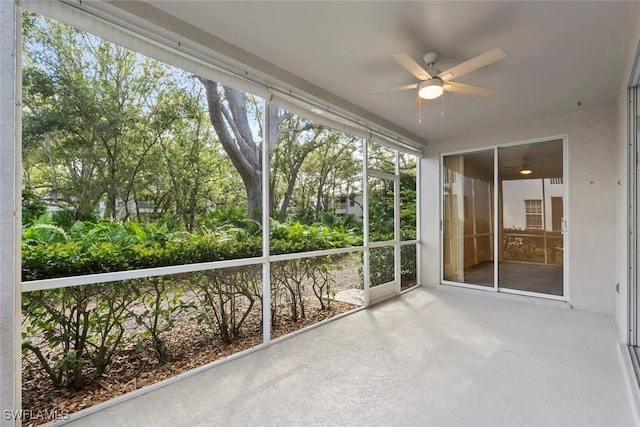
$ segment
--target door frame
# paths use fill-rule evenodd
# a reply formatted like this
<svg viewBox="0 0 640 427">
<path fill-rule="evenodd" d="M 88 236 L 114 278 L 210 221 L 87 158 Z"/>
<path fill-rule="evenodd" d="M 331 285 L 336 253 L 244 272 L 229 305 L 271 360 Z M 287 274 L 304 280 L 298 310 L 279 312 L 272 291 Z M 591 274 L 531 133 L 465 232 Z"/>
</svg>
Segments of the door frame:
<svg viewBox="0 0 640 427">
<path fill-rule="evenodd" d="M 638 281 L 638 264 L 637 257 L 640 240 L 637 235 L 638 225 L 638 181 L 639 175 L 637 169 L 639 164 L 638 159 L 638 137 L 639 101 L 640 91 L 638 86 L 631 86 L 628 90 L 628 106 L 627 119 L 628 123 L 627 182 L 627 198 L 628 202 L 627 221 L 627 261 L 628 265 L 627 272 L 627 338 L 629 346 L 638 346 L 640 340 L 638 335 L 640 319 L 638 315 L 639 302 Z"/>
<path fill-rule="evenodd" d="M 394 269 L 394 280 L 371 287 L 369 274 L 368 283 L 369 304 L 375 304 L 400 294 L 400 242 L 400 179 L 399 174 L 392 174 L 368 168 L 365 179 L 367 180 L 366 190 L 369 191 L 369 179 L 374 178 L 388 181 L 393 183 L 394 194 L 393 195 L 394 225 L 394 239 L 389 241 L 371 242 L 370 240 L 368 223 L 366 229 L 369 254 L 366 262 L 370 263 L 370 250 L 380 248 L 393 248 L 394 258 L 393 271 Z M 369 203 L 367 203 L 367 213 L 366 220 L 369 221 Z M 398 165 L 398 153 L 396 150 L 396 171 L 397 173 Z M 368 267 L 369 272 L 371 267 Z"/>
<path fill-rule="evenodd" d="M 466 150 L 459 150 L 440 154 L 440 162 L 439 166 L 440 172 L 439 192 L 440 216 L 440 238 L 439 242 L 440 250 L 440 284 L 480 290 L 513 294 L 569 302 L 570 298 L 570 276 L 569 272 L 570 244 L 569 222 L 570 217 L 569 202 L 569 162 L 568 135 L 564 134 L 519 141 Z M 498 269 L 499 265 L 499 220 L 500 216 L 499 205 L 499 188 L 497 184 L 499 176 L 498 159 L 499 149 L 516 146 L 547 142 L 561 139 L 563 143 L 563 213 L 564 217 L 562 222 L 563 236 L 563 295 L 561 296 L 518 290 L 499 287 Z M 444 158 L 453 155 L 470 154 L 493 150 L 494 160 L 493 204 L 494 213 L 493 218 L 494 266 L 494 286 L 490 287 L 457 282 L 444 279 Z"/>
</svg>

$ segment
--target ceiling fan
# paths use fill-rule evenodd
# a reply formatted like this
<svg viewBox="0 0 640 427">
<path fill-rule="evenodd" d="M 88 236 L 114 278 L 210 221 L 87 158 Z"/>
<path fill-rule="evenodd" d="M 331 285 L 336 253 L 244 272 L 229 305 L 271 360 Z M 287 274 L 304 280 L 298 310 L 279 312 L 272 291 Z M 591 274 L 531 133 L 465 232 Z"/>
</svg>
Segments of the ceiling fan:
<svg viewBox="0 0 640 427">
<path fill-rule="evenodd" d="M 442 71 L 434 67 L 438 59 L 438 53 L 430 52 L 424 55 L 424 61 L 428 67 L 425 69 L 405 53 L 392 55 L 394 60 L 419 80 L 417 83 L 391 88 L 384 89 L 366 93 L 368 95 L 390 92 L 395 92 L 414 89 L 418 89 L 418 100 L 429 100 L 439 98 L 444 91 L 484 97 L 492 93 L 492 88 L 451 81 L 454 79 L 503 59 L 508 55 L 503 49 L 496 47 L 449 69 Z"/>
<path fill-rule="evenodd" d="M 506 172 L 511 172 L 518 171 L 522 175 L 529 175 L 533 173 L 533 169 L 528 161 L 528 156 L 522 156 L 522 163 L 518 166 L 512 166 L 504 165 L 500 167 L 501 171 Z"/>
</svg>

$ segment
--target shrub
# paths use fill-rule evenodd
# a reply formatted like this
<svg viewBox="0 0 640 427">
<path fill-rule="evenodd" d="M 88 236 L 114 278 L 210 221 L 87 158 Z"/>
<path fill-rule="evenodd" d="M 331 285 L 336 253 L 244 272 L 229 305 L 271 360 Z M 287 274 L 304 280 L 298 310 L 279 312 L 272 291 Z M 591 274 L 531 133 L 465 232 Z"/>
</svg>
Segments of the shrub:
<svg viewBox="0 0 640 427">
<path fill-rule="evenodd" d="M 164 363 L 168 362 L 168 348 L 163 335 L 174 327 L 176 315 L 189 309 L 194 308 L 192 304 L 188 304 L 182 300 L 184 294 L 179 279 L 164 277 L 151 277 L 135 280 L 140 295 L 135 305 L 129 308 L 129 314 L 143 330 L 142 335 L 151 341 L 153 353 L 159 362 Z"/>
<path fill-rule="evenodd" d="M 28 188 L 22 189 L 22 222 L 23 226 L 29 226 L 38 218 L 45 213 L 46 209 L 45 203 L 42 197 L 32 190 Z"/>
<path fill-rule="evenodd" d="M 67 387 L 79 391 L 84 387 L 87 376 L 97 377 L 103 374 L 111 363 L 113 355 L 120 345 L 124 332 L 124 322 L 128 316 L 128 310 L 137 295 L 137 291 L 127 282 L 117 282 L 108 284 L 71 287 L 31 292 L 23 295 L 23 312 L 25 319 L 25 337 L 22 347 L 25 354 L 32 353 L 49 377 L 55 387 Z M 41 337 L 43 342 L 34 341 L 28 337 Z"/>
<path fill-rule="evenodd" d="M 254 265 L 213 270 L 197 273 L 187 283 L 198 299 L 201 311 L 198 316 L 198 322 L 206 324 L 215 331 L 223 342 L 228 343 L 240 337 L 243 326 L 257 303 L 260 310 L 262 305 L 261 265 Z"/>
</svg>

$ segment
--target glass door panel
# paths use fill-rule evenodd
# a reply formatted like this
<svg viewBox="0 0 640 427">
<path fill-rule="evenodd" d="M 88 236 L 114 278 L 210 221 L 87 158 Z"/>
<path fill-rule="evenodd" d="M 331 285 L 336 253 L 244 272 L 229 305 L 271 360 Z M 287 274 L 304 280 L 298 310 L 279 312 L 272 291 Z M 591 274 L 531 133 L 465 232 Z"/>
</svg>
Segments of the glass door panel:
<svg viewBox="0 0 640 427">
<path fill-rule="evenodd" d="M 443 280 L 489 287 L 494 287 L 493 211 L 494 150 L 485 150 L 480 152 L 447 156 L 443 157 L 443 222 L 442 226 L 443 250 Z"/>
<path fill-rule="evenodd" d="M 562 231 L 564 218 L 563 205 L 563 140 L 549 141 L 498 148 L 498 185 L 500 212 L 499 219 L 499 253 L 498 286 L 502 288 L 559 296 L 563 296 L 563 235 Z"/>
</svg>

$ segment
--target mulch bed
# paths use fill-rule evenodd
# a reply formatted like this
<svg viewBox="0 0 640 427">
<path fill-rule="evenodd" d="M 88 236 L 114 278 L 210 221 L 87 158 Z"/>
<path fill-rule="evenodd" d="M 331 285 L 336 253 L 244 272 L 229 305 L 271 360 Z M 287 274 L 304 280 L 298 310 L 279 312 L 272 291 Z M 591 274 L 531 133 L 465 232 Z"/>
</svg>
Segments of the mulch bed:
<svg viewBox="0 0 640 427">
<path fill-rule="evenodd" d="M 176 323 L 175 327 L 165 336 L 170 350 L 170 363 L 161 364 L 151 353 L 139 351 L 139 339 L 130 338 L 130 342 L 114 357 L 113 364 L 105 375 L 97 379 L 89 379 L 81 392 L 54 388 L 42 370 L 32 367 L 28 362 L 24 362 L 22 387 L 23 399 L 23 409 L 37 413 L 65 415 L 81 410 L 143 387 L 163 380 L 241 351 L 262 344 L 261 315 L 257 312 L 245 325 L 243 337 L 229 344 L 224 343 L 208 329 L 194 321 L 186 319 Z M 295 322 L 282 318 L 278 318 L 278 328 L 272 331 L 272 338 L 278 337 L 354 309 L 354 305 L 333 301 L 329 309 L 320 310 L 319 304 L 309 304 L 306 308 L 306 317 Z M 24 420 L 23 425 L 38 425 L 50 420 L 39 418 L 35 420 Z"/>
</svg>

